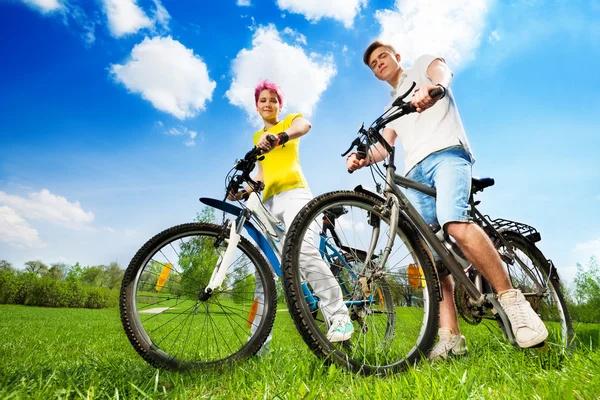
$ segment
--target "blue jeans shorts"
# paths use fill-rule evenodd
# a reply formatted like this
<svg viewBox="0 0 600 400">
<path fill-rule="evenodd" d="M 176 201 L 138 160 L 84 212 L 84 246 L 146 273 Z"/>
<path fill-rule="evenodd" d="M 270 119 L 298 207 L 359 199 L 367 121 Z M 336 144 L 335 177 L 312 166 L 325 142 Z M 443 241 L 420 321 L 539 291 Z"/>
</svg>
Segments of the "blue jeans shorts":
<svg viewBox="0 0 600 400">
<path fill-rule="evenodd" d="M 472 170 L 472 162 L 470 156 L 462 146 L 453 146 L 431 154 L 417 164 L 406 174 L 407 178 L 418 182 L 436 189 L 437 197 L 435 198 L 412 189 L 404 189 L 404 192 L 409 200 L 428 224 L 438 224 L 444 228 L 448 222 L 470 222 L 471 218 L 469 214 L 469 200 L 471 188 Z M 435 260 L 440 259 L 434 251 Z"/>
</svg>

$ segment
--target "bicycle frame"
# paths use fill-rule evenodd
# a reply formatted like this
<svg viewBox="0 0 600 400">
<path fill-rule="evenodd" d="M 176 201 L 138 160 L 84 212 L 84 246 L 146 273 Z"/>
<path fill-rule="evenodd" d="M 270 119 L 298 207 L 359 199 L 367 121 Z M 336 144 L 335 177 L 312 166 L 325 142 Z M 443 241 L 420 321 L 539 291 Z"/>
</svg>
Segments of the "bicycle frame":
<svg viewBox="0 0 600 400">
<path fill-rule="evenodd" d="M 230 264 L 235 249 L 240 239 L 242 226 L 255 242 L 265 255 L 278 278 L 282 276 L 280 262 L 285 230 L 283 223 L 273 216 L 264 206 L 256 193 L 252 191 L 244 208 L 236 206 L 225 201 L 209 198 L 201 198 L 200 201 L 205 204 L 236 216 L 236 219 L 231 222 L 229 239 L 225 239 L 227 246 L 221 253 L 216 266 L 206 287 L 205 292 L 210 293 L 222 285 L 227 270 Z M 342 265 L 354 278 L 358 277 L 346 261 L 342 254 L 328 242 L 325 232 L 321 232 L 320 237 L 319 251 L 322 257 L 331 264 L 335 258 L 341 261 Z M 307 284 L 303 282 L 302 289 L 310 310 L 315 312 L 318 308 L 318 301 L 311 292 Z M 357 306 L 374 301 L 371 295 L 368 300 L 352 301 L 345 301 L 346 306 Z M 350 291 L 340 277 L 336 276 L 342 290 L 345 294 L 350 295 Z M 255 220 L 261 229 L 257 229 L 251 221 Z"/>
<path fill-rule="evenodd" d="M 229 239 L 224 239 L 228 243 L 226 251 L 222 251 L 216 267 L 206 288 L 207 291 L 211 291 L 220 286 L 223 282 L 225 274 L 231 262 L 231 258 L 241 235 L 241 231 L 244 227 L 248 234 L 257 244 L 267 258 L 277 276 L 282 276 L 280 262 L 285 229 L 283 223 L 273 216 L 269 211 L 265 209 L 256 193 L 252 192 L 249 197 L 245 209 L 221 200 L 201 197 L 200 201 L 205 204 L 236 216 L 236 219 L 231 222 Z M 262 229 L 257 229 L 251 221 L 253 218 Z"/>
</svg>

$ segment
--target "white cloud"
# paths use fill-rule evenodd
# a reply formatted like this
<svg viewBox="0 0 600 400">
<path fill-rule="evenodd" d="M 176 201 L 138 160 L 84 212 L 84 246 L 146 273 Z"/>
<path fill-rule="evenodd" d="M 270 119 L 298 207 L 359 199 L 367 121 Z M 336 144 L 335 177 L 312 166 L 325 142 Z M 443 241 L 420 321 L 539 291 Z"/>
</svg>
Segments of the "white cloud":
<svg viewBox="0 0 600 400">
<path fill-rule="evenodd" d="M 143 98 L 151 102 L 155 108 L 169 113 L 180 119 L 193 117 L 205 109 L 205 103 L 211 100 L 216 83 L 209 78 L 206 64 L 192 51 L 170 37 L 162 37 L 146 38 L 133 48 L 129 60 L 124 65 L 114 64 L 110 66 L 110 71 L 117 81 L 121 82 L 132 92 L 141 94 Z"/>
<path fill-rule="evenodd" d="M 196 131 L 191 130 L 184 126 L 180 126 L 177 128 L 172 128 L 165 132 L 166 134 L 171 135 L 177 136 L 182 135 L 189 135 L 189 139 L 187 139 L 184 143 L 185 145 L 189 147 L 191 146 L 195 146 L 195 139 L 197 135 Z"/>
<path fill-rule="evenodd" d="M 251 5 L 250 0 L 237 0 L 237 5 L 240 6 L 249 6 Z"/>
<path fill-rule="evenodd" d="M 161 4 L 160 0 L 153 0 L 155 5 L 154 17 L 153 19 L 159 24 L 160 24 L 163 29 L 168 30 L 168 24 L 171 17 L 165 7 Z"/>
<path fill-rule="evenodd" d="M 293 29 L 289 27 L 286 27 L 282 32 L 282 33 L 290 36 L 295 39 L 296 42 L 306 45 L 307 43 L 305 35 L 304 35 Z"/>
<path fill-rule="evenodd" d="M 277 4 L 280 9 L 294 13 L 303 15 L 310 21 L 318 22 L 322 18 L 331 18 L 343 22 L 346 28 L 352 27 L 354 19 L 361 9 L 367 6 L 367 0 L 354 0 L 334 1 L 312 0 L 277 0 Z"/>
<path fill-rule="evenodd" d="M 27 219 L 33 219 L 42 220 L 61 225 L 69 228 L 78 229 L 82 229 L 94 220 L 94 214 L 83 210 L 79 202 L 70 203 L 65 197 L 55 195 L 44 189 L 40 190 L 42 191 L 29 194 L 29 198 L 25 198 L 0 192 L 0 203 L 10 207 Z"/>
<path fill-rule="evenodd" d="M 45 15 L 50 15 L 55 16 L 61 19 L 63 24 L 80 35 L 86 43 L 86 47 L 91 46 L 95 40 L 95 28 L 96 22 L 91 20 L 82 8 L 76 4 L 65 0 L 20 0 L 25 4 Z"/>
<path fill-rule="evenodd" d="M 439 55 L 445 58 L 452 68 L 459 68 L 475 58 L 475 54 L 480 42 L 491 0 L 457 0 L 449 1 L 427 0 L 396 0 L 393 10 L 378 10 L 375 15 L 381 26 L 379 39 L 394 46 L 401 56 L 405 66 L 410 66 L 419 55 L 426 53 Z"/>
<path fill-rule="evenodd" d="M 233 79 L 230 87 L 226 94 L 231 104 L 241 107 L 246 110 L 252 122 L 259 126 L 260 120 L 257 114 L 254 99 L 254 89 L 259 82 L 265 79 L 276 83 L 284 90 L 284 108 L 290 112 L 300 112 L 309 117 L 318 102 L 322 93 L 326 90 L 331 80 L 337 73 L 335 64 L 331 55 L 324 56 L 314 53 L 307 54 L 304 49 L 297 45 L 290 45 L 282 41 L 279 33 L 273 25 L 261 26 L 255 31 L 251 49 L 242 49 L 233 61 L 232 66 Z"/>
<path fill-rule="evenodd" d="M 500 41 L 501 38 L 499 34 L 496 30 L 495 30 L 491 32 L 488 38 L 488 43 L 492 43 Z"/>
<path fill-rule="evenodd" d="M 6 206 L 0 206 L 0 242 L 7 243 L 13 247 L 42 247 L 46 245 L 39 239 L 37 230 L 33 228 L 11 208 Z"/>
<path fill-rule="evenodd" d="M 66 0 L 22 0 L 23 3 L 33 8 L 38 10 L 43 13 L 50 13 L 55 11 L 64 10 L 65 6 Z"/>
<path fill-rule="evenodd" d="M 128 34 L 132 34 L 137 32 L 141 29 L 148 28 L 153 31 L 157 23 L 165 29 L 168 29 L 168 22 L 171 17 L 159 0 L 153 0 L 155 7 L 153 14 L 153 18 L 149 18 L 144 11 L 137 4 L 137 0 L 102 0 L 104 12 L 107 16 L 109 29 L 112 35 L 118 38 Z"/>
</svg>

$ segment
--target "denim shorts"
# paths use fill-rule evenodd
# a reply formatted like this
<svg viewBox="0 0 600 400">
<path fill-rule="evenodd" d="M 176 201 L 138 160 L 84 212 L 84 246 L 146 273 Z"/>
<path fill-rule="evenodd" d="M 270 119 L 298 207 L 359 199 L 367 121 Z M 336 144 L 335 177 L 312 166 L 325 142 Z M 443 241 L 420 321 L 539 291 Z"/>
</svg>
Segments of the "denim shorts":
<svg viewBox="0 0 600 400">
<path fill-rule="evenodd" d="M 472 174 L 472 162 L 470 156 L 462 146 L 453 146 L 431 154 L 417 164 L 406 174 L 407 178 L 418 182 L 436 189 L 436 199 L 413 189 L 403 189 L 409 200 L 428 224 L 438 224 L 444 228 L 448 222 L 470 222 L 471 218 L 469 214 L 469 202 Z M 434 251 L 434 256 L 437 261 L 438 257 Z"/>
</svg>

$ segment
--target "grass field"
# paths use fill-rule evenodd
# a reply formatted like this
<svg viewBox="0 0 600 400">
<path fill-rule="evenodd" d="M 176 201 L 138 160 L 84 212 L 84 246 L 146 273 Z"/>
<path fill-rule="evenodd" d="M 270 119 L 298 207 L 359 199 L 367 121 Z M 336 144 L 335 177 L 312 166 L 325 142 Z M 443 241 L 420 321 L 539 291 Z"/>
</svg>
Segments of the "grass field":
<svg viewBox="0 0 600 400">
<path fill-rule="evenodd" d="M 179 373 L 156 370 L 144 362 L 131 347 L 121 327 L 118 310 L 58 309 L 0 305 L 0 399 L 106 398 L 213 399 L 272 399 L 331 398 L 335 399 L 460 398 L 526 398 L 587 399 L 600 398 L 600 325 L 575 325 L 578 347 L 570 357 L 562 358 L 551 352 L 532 349 L 518 350 L 509 345 L 495 325 L 461 326 L 467 337 L 470 353 L 466 358 L 433 364 L 423 362 L 403 373 L 384 378 L 355 376 L 333 366 L 326 365 L 309 351 L 296 330 L 287 312 L 277 312 L 272 352 L 263 358 L 245 361 L 218 371 Z"/>
</svg>

